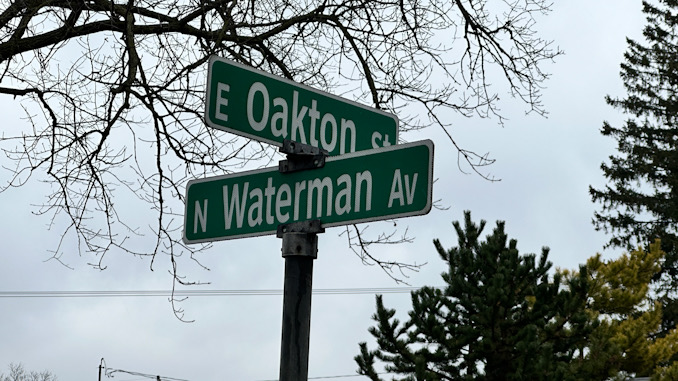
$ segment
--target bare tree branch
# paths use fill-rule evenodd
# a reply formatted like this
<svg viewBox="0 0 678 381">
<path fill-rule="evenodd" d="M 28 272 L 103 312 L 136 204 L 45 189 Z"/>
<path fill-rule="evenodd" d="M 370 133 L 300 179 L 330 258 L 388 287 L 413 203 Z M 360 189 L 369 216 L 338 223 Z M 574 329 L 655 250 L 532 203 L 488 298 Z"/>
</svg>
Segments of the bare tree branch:
<svg viewBox="0 0 678 381">
<path fill-rule="evenodd" d="M 254 1 L 214 0 L 14 0 L 0 4 L 0 93 L 25 108 L 27 125 L 2 131 L 0 147 L 5 156 L 3 166 L 12 176 L 0 190 L 23 185 L 32 177 L 49 181 L 53 189 L 36 213 L 50 215 L 55 227 L 63 228 L 63 241 L 76 242 L 82 253 L 93 255 L 92 267 L 106 269 L 105 254 L 114 249 L 151 259 L 151 270 L 159 253 L 168 256 L 175 284 L 188 284 L 178 271 L 177 260 L 184 255 L 193 259 L 200 248 L 189 248 L 180 241 L 185 182 L 190 178 L 234 172 L 248 165 L 267 165 L 278 158 L 275 151 L 264 145 L 204 127 L 203 117 L 207 62 L 211 55 L 218 55 L 397 114 L 401 121 L 401 132 L 433 126 L 444 129 L 461 162 L 485 178 L 492 179 L 484 169 L 494 160 L 457 145 L 444 113 L 455 112 L 465 116 L 500 117 L 498 94 L 504 89 L 525 102 L 527 109 L 541 114 L 540 89 L 547 76 L 540 65 L 561 53 L 535 35 L 535 18 L 548 12 L 550 4 L 540 0 L 469 1 L 271 0 Z M 399 282 L 422 265 L 391 262 L 372 257 L 368 248 L 379 243 L 407 242 L 407 235 L 381 234 L 369 239 L 363 227 L 349 227 L 345 232 L 349 245 L 364 263 L 376 264 Z M 149 205 L 155 223 L 138 222 L 139 212 L 133 205 Z M 61 245 L 53 252 L 55 260 L 63 261 Z M 143 238 L 149 235 L 156 237 L 151 243 Z"/>
</svg>

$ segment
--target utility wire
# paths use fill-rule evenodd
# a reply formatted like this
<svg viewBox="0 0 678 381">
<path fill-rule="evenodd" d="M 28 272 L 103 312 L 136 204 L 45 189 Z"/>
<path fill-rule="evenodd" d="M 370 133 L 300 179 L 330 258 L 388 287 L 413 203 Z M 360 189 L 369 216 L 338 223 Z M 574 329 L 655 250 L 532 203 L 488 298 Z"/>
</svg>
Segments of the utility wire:
<svg viewBox="0 0 678 381">
<path fill-rule="evenodd" d="M 116 369 L 106 369 L 105 373 L 107 377 L 112 378 L 114 373 L 123 373 L 135 376 L 138 376 L 146 378 L 159 380 L 164 381 L 188 381 L 188 380 L 163 376 L 156 375 L 143 373 L 139 372 Z"/>
<path fill-rule="evenodd" d="M 117 291 L 113 290 L 103 291 L 93 291 L 0 291 L 0 298 L 81 298 L 85 297 L 89 298 L 110 297 L 139 297 L 162 296 L 172 296 L 172 290 L 137 290 Z M 249 289 L 251 290 L 242 289 L 240 290 L 177 290 L 173 293 L 175 297 L 216 296 L 270 296 L 283 295 L 283 290 L 277 289 L 259 290 Z M 347 295 L 370 294 L 389 294 L 408 293 L 420 289 L 417 287 L 394 287 L 390 288 L 348 288 L 326 289 L 313 289 L 311 293 L 319 295 Z"/>
<path fill-rule="evenodd" d="M 158 379 L 158 378 L 162 381 L 189 381 L 184 379 L 175 378 L 144 373 L 119 369 L 114 369 L 106 368 L 105 375 L 109 378 L 113 378 L 115 373 L 122 373 L 152 379 Z M 344 375 L 324 376 L 308 377 L 308 380 L 317 380 L 330 379 L 347 378 L 364 377 L 363 375 L 355 374 L 350 375 Z M 272 379 L 270 380 L 261 380 L 264 381 L 280 381 L 277 379 Z M 379 374 L 389 374 L 389 372 L 376 373 Z"/>
</svg>

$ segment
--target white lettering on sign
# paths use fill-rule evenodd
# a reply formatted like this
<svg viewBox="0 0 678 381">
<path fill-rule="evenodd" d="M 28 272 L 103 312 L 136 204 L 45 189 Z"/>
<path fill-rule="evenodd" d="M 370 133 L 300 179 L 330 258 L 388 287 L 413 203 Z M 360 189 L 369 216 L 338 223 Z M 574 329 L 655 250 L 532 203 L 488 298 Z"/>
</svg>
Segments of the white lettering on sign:
<svg viewBox="0 0 678 381">
<path fill-rule="evenodd" d="M 286 138 L 333 152 L 338 149 L 339 154 L 355 152 L 357 129 L 353 120 L 337 116 L 330 112 L 321 113 L 317 99 L 310 99 L 310 104 L 301 104 L 299 92 L 294 89 L 288 96 L 271 98 L 268 88 L 261 82 L 255 82 L 250 87 L 247 94 L 246 113 L 248 123 L 250 128 L 257 132 L 261 132 L 268 129 L 274 138 Z M 218 82 L 217 89 L 215 118 L 224 122 L 228 121 L 228 114 L 221 110 L 229 105 L 228 95 L 230 88 L 229 84 Z M 391 145 L 388 141 L 388 135 L 383 136 L 376 131 L 372 136 L 372 144 L 374 148 Z"/>
<path fill-rule="evenodd" d="M 348 120 L 341 118 L 341 127 L 340 154 L 345 154 L 346 142 L 346 136 L 349 130 L 351 132 L 351 138 L 349 152 L 355 152 L 356 146 L 355 148 L 356 138 L 356 128 L 354 123 L 352 120 Z"/>
<path fill-rule="evenodd" d="M 365 184 L 366 188 L 365 195 L 366 193 L 365 204 L 365 210 L 367 211 L 371 210 L 372 182 L 372 177 L 370 171 L 364 171 L 364 172 L 356 174 L 356 190 L 355 195 L 361 195 L 362 185 Z M 361 208 L 360 198 L 356 196 L 355 203 L 355 212 L 360 212 Z"/>
<path fill-rule="evenodd" d="M 224 121 L 228 121 L 228 115 L 222 112 L 221 109 L 222 106 L 226 107 L 228 104 L 228 99 L 222 96 L 223 92 L 230 92 L 230 85 L 223 83 L 218 83 L 217 88 L 217 93 L 216 106 L 215 117 Z"/>
<path fill-rule="evenodd" d="M 264 188 L 251 187 L 249 181 L 242 184 L 235 184 L 229 189 L 228 185 L 222 186 L 225 229 L 242 228 L 245 223 L 250 228 L 264 224 L 271 225 L 289 222 L 291 212 L 294 220 L 299 220 L 300 215 L 306 219 L 328 217 L 334 214 L 341 215 L 348 213 L 352 210 L 359 212 L 364 205 L 364 211 L 370 211 L 372 207 L 372 173 L 367 170 L 353 175 L 342 174 L 334 181 L 329 177 L 318 178 L 295 182 L 293 192 L 290 184 L 283 184 L 276 187 L 273 182 L 273 178 L 269 177 Z M 196 201 L 196 221 L 199 220 L 204 233 L 206 222 L 206 213 L 207 203 L 205 199 L 203 207 Z M 306 210 L 302 210 L 302 200 L 305 200 Z M 195 231 L 199 222 L 194 222 Z"/>
<path fill-rule="evenodd" d="M 275 220 L 274 219 L 272 213 L 272 205 L 271 198 L 275 193 L 275 187 L 272 186 L 272 178 L 268 178 L 267 188 L 265 188 L 266 206 L 266 224 L 273 224 Z"/>
<path fill-rule="evenodd" d="M 287 132 L 287 121 L 288 109 L 287 104 L 284 99 L 278 97 L 273 100 L 274 107 L 280 107 L 281 110 L 276 112 L 271 119 L 271 126 L 272 132 L 274 136 L 279 137 L 286 138 L 288 133 Z M 278 128 L 275 127 L 279 124 Z M 280 123 L 277 122 L 280 121 Z"/>
<path fill-rule="evenodd" d="M 392 207 L 394 201 L 399 201 L 400 206 L 411 205 L 414 200 L 414 195 L 416 188 L 416 184 L 418 176 L 418 173 L 414 173 L 411 184 L 410 181 L 409 175 L 404 175 L 404 193 L 403 190 L 403 179 L 401 175 L 400 169 L 396 169 L 394 173 L 388 204 L 388 208 Z M 407 204 L 404 203 L 407 199 Z"/>
<path fill-rule="evenodd" d="M 256 197 L 256 201 L 250 205 L 248 213 L 248 224 L 250 227 L 257 226 L 261 224 L 263 220 L 262 215 L 263 199 L 262 190 L 259 188 L 253 188 L 249 195 L 250 200 Z M 253 216 L 256 212 L 256 217 Z"/>
<path fill-rule="evenodd" d="M 293 95 L 292 122 L 292 127 L 291 140 L 299 141 L 304 144 L 307 144 L 306 140 L 305 131 L 303 124 L 303 120 L 305 116 L 308 108 L 304 105 L 299 112 L 298 103 L 298 92 L 294 90 Z M 308 143 L 318 148 L 318 142 L 312 143 L 314 138 L 315 122 L 319 115 L 316 109 L 317 101 L 312 100 L 312 105 L 311 112 L 308 113 L 311 118 L 311 143 Z M 299 132 L 299 140 L 296 139 L 296 132 Z"/>
<path fill-rule="evenodd" d="M 248 94 L 246 111 L 249 124 L 256 131 L 262 131 L 267 125 L 269 113 L 269 96 L 266 86 L 259 82 L 255 82 L 250 88 Z M 255 120 L 255 116 L 253 114 L 253 106 L 256 93 L 260 93 L 263 99 L 261 103 L 263 103 L 262 114 L 259 120 Z"/>
<path fill-rule="evenodd" d="M 384 135 L 377 131 L 375 131 L 372 135 L 372 148 L 386 147 L 392 145 L 389 140 L 389 136 L 388 134 Z"/>
<path fill-rule="evenodd" d="M 332 210 L 333 188 L 331 179 L 328 177 L 321 179 L 308 180 L 307 201 L 307 213 L 306 218 L 311 220 L 312 216 L 313 194 L 315 189 L 317 196 L 316 218 L 319 218 L 323 216 L 322 209 L 322 201 L 323 189 L 327 189 L 327 209 L 326 216 L 332 216 Z"/>
<path fill-rule="evenodd" d="M 321 139 L 322 147 L 328 151 L 333 151 L 336 145 L 338 132 L 337 129 L 337 124 L 336 120 L 332 114 L 328 113 L 322 117 L 320 135 Z M 329 132 L 331 135 L 331 139 L 327 142 L 327 129 L 328 123 L 331 128 Z"/>
<path fill-rule="evenodd" d="M 351 178 L 348 174 L 344 174 L 339 176 L 337 180 L 337 186 L 343 185 L 343 188 L 338 191 L 335 199 L 335 203 L 334 208 L 337 215 L 341 215 L 345 213 L 349 213 L 351 210 L 351 196 L 352 182 Z"/>
<path fill-rule="evenodd" d="M 194 234 L 196 234 L 198 229 L 198 221 L 200 224 L 202 233 L 205 233 L 207 224 L 207 210 L 208 200 L 204 198 L 203 202 L 203 206 L 201 209 L 200 203 L 197 199 L 195 202 L 194 229 Z"/>
<path fill-rule="evenodd" d="M 291 187 L 287 184 L 282 184 L 279 188 L 276 194 L 275 204 L 276 216 L 279 223 L 286 223 L 289 219 L 289 212 L 287 211 L 283 212 L 283 208 L 288 208 L 291 204 L 292 200 L 291 195 Z"/>
<path fill-rule="evenodd" d="M 233 219 L 233 215 L 235 210 L 236 221 L 236 225 L 239 229 L 242 227 L 245 210 L 246 201 L 243 196 L 241 202 L 238 184 L 233 184 L 233 191 L 230 204 L 229 205 L 228 190 L 228 185 L 222 187 L 223 197 L 224 213 L 225 229 L 227 230 L 231 228 L 231 223 Z M 247 194 L 249 182 L 245 182 L 244 187 L 243 194 Z"/>
</svg>

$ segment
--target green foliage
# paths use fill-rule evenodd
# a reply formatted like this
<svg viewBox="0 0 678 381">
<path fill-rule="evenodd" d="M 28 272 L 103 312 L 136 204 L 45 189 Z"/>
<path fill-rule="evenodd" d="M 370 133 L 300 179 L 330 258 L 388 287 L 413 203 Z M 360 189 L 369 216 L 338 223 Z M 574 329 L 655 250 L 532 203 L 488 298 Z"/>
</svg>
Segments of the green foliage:
<svg viewBox="0 0 678 381">
<path fill-rule="evenodd" d="M 374 381 L 381 380 L 375 367 L 378 361 L 384 364 L 386 371 L 395 375 L 394 380 L 601 380 L 624 380 L 631 376 L 663 381 L 678 379 L 678 334 L 676 327 L 666 330 L 662 326 L 663 305 L 657 300 L 652 281 L 661 271 L 665 255 L 658 241 L 644 249 L 638 249 L 612 260 L 603 260 L 599 254 L 592 257 L 577 271 L 559 270 L 552 272 L 546 248 L 539 257 L 519 254 L 516 241 L 508 239 L 501 221 L 484 241 L 479 238 L 485 224 L 475 225 L 466 212 L 464 227 L 455 222 L 454 226 L 459 238 L 457 247 L 445 251 L 437 239 L 434 245 L 449 267 L 442 277 L 446 285 L 444 289 L 425 287 L 412 293 L 412 309 L 404 323 L 397 319 L 395 310 L 386 308 L 380 295 L 376 301 L 375 326 L 368 330 L 376 340 L 378 349 L 370 350 L 365 342 L 360 344 L 360 354 L 355 357 L 360 373 Z"/>
<path fill-rule="evenodd" d="M 669 360 L 678 353 L 678 331 L 671 329 L 664 335 L 657 335 L 661 330 L 662 304 L 652 299 L 651 284 L 653 277 L 661 271 L 660 264 L 665 255 L 657 241 L 646 250 L 638 249 L 613 260 L 604 261 L 599 254 L 588 259 L 586 266 L 588 270 L 589 296 L 588 308 L 590 315 L 599 321 L 599 325 L 590 336 L 584 356 L 573 363 L 573 371 L 584 379 L 595 380 L 622 379 L 627 375 L 631 374 L 641 377 L 651 377 L 657 380 L 675 380 L 674 375 L 678 374 L 678 367 Z"/>
<path fill-rule="evenodd" d="M 648 307 L 646 302 L 649 289 L 649 284 L 654 276 L 661 270 L 660 262 L 664 255 L 657 244 L 653 244 L 649 251 L 639 250 L 632 251 L 629 255 L 625 254 L 618 258 L 607 262 L 602 260 L 600 254 L 588 259 L 586 264 L 590 277 L 590 289 L 589 293 L 592 299 L 591 308 L 601 314 L 616 314 L 624 316 L 629 316 L 638 312 L 642 308 Z"/>
<path fill-rule="evenodd" d="M 609 104 L 625 113 L 629 117 L 622 126 L 616 127 L 604 122 L 601 133 L 617 140 L 618 154 L 610 157 L 601 167 L 609 183 L 602 189 L 589 188 L 593 201 L 602 204 L 602 209 L 594 215 L 594 226 L 611 234 L 609 245 L 631 249 L 636 245 L 647 245 L 659 238 L 666 255 L 662 271 L 653 279 L 662 285 L 656 290 L 661 293 L 663 309 L 661 334 L 665 334 L 678 323 L 678 303 L 675 299 L 675 290 L 678 286 L 678 48 L 678 0 L 660 0 L 652 3 L 643 1 L 643 11 L 647 19 L 643 43 L 629 39 L 624 61 L 621 65 L 621 74 L 627 94 L 624 98 L 606 98 Z"/>
<path fill-rule="evenodd" d="M 370 351 L 365 343 L 360 344 L 361 353 L 355 358 L 361 374 L 366 375 L 372 380 L 380 380 L 374 367 L 376 360 L 386 363 L 386 370 L 403 378 L 398 380 L 538 380 L 575 379 L 570 370 L 571 363 L 576 356 L 582 357 L 586 338 L 596 324 L 586 309 L 588 277 L 585 267 L 567 277 L 558 272 L 552 278 L 549 274 L 548 249 L 544 248 L 540 256 L 519 254 L 516 240 L 509 240 L 504 230 L 504 223 L 499 221 L 493 232 L 484 241 L 478 240 L 486 222 L 476 225 L 471 220 L 470 213 L 466 212 L 464 228 L 456 221 L 454 226 L 458 236 L 458 246 L 446 251 L 438 240 L 434 242 L 439 254 L 449 265 L 448 271 L 441 275 L 447 286 L 444 290 L 426 287 L 412 293 L 412 310 L 407 321 L 402 323 L 395 317 L 395 310 L 386 308 L 381 297 L 377 297 L 377 310 L 373 318 L 377 324 L 368 331 L 376 338 L 378 349 Z"/>
<path fill-rule="evenodd" d="M 621 75 L 627 93 L 626 97 L 620 99 L 608 97 L 606 102 L 630 116 L 620 128 L 604 122 L 602 135 L 613 137 L 618 143 L 618 155 L 609 157 L 609 163 L 604 163 L 601 167 L 609 183 L 602 189 L 589 188 L 593 201 L 602 203 L 602 210 L 594 215 L 595 228 L 611 233 L 610 245 L 632 249 L 634 244 L 648 244 L 659 238 L 668 257 L 665 270 L 672 276 L 678 275 L 677 225 L 678 221 L 678 7 L 678 0 L 659 0 L 656 6 L 644 1 L 643 10 L 648 20 L 644 30 L 645 44 L 629 39 L 625 60 L 621 65 Z"/>
</svg>

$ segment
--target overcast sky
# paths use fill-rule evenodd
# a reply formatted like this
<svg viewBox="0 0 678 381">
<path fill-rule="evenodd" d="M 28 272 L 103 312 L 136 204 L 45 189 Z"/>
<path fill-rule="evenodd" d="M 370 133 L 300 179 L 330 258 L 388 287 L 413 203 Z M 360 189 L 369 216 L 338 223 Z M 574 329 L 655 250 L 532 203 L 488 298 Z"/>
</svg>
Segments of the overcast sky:
<svg viewBox="0 0 678 381">
<path fill-rule="evenodd" d="M 505 220 L 509 236 L 517 239 L 521 253 L 538 253 L 543 245 L 551 248 L 551 260 L 556 267 L 573 268 L 599 251 L 609 258 L 621 252 L 602 249 L 607 237 L 592 228 L 591 219 L 596 206 L 589 201 L 588 186 L 605 184 L 599 165 L 615 150 L 614 142 L 598 133 L 604 119 L 618 124 L 624 117 L 604 103 L 605 94 L 624 96 L 618 71 L 626 47 L 625 36 L 639 37 L 644 23 L 640 1 L 598 0 L 556 1 L 552 14 L 537 27 L 544 38 L 551 39 L 567 53 L 545 68 L 553 74 L 546 84 L 543 101 L 549 118 L 525 114 L 523 104 L 506 102 L 502 108 L 509 119 L 503 128 L 493 121 L 448 116 L 455 124 L 451 131 L 463 147 L 489 153 L 497 161 L 489 171 L 502 181 L 492 183 L 457 169 L 456 155 L 439 131 L 431 129 L 402 137 L 409 141 L 430 138 L 436 143 L 434 197 L 451 208 L 398 221 L 398 226 L 407 226 L 416 242 L 377 250 L 375 254 L 385 259 L 427 263 L 419 273 L 407 273 L 411 286 L 442 285 L 439 274 L 445 269 L 431 242 L 436 237 L 448 248 L 456 244 L 451 222 L 462 219 L 464 210 L 471 210 L 475 220 L 488 220 L 487 234 L 497 220 Z M 52 371 L 62 380 L 94 380 L 102 357 L 109 368 L 190 380 L 273 380 L 278 378 L 282 295 L 226 296 L 194 296 L 182 303 L 189 325 L 176 320 L 166 297 L 0 298 L 0 374 L 10 362 L 22 362 L 27 369 Z M 1 228 L 0 259 L 0 291 L 85 290 L 167 290 L 172 284 L 164 266 L 150 272 L 148 260 L 121 255 L 108 258 L 108 269 L 102 272 L 86 265 L 91 259 L 73 254 L 65 258 L 73 271 L 54 261 L 46 261 L 59 238 L 59 231 L 47 231 L 48 218 L 32 214 L 49 184 L 31 184 L 30 188 L 12 189 L 0 195 Z M 309 377 L 354 375 L 359 341 L 373 342 L 368 332 L 374 307 L 374 294 L 338 294 L 313 296 Z M 188 266 L 184 270 L 193 279 L 211 283 L 190 290 L 281 290 L 283 283 L 284 260 L 280 256 L 281 241 L 273 236 L 218 242 L 199 258 L 211 271 Z M 341 228 L 331 228 L 319 237 L 319 252 L 314 271 L 314 289 L 380 288 L 398 286 L 378 268 L 366 266 L 346 247 Z M 397 308 L 402 321 L 409 307 L 409 293 L 384 295 L 386 306 Z M 17 108 L 0 104 L 5 123 L 19 123 Z M 142 376 L 116 373 L 114 380 L 142 380 Z M 391 223 L 374 223 L 369 229 L 390 230 Z"/>
</svg>

